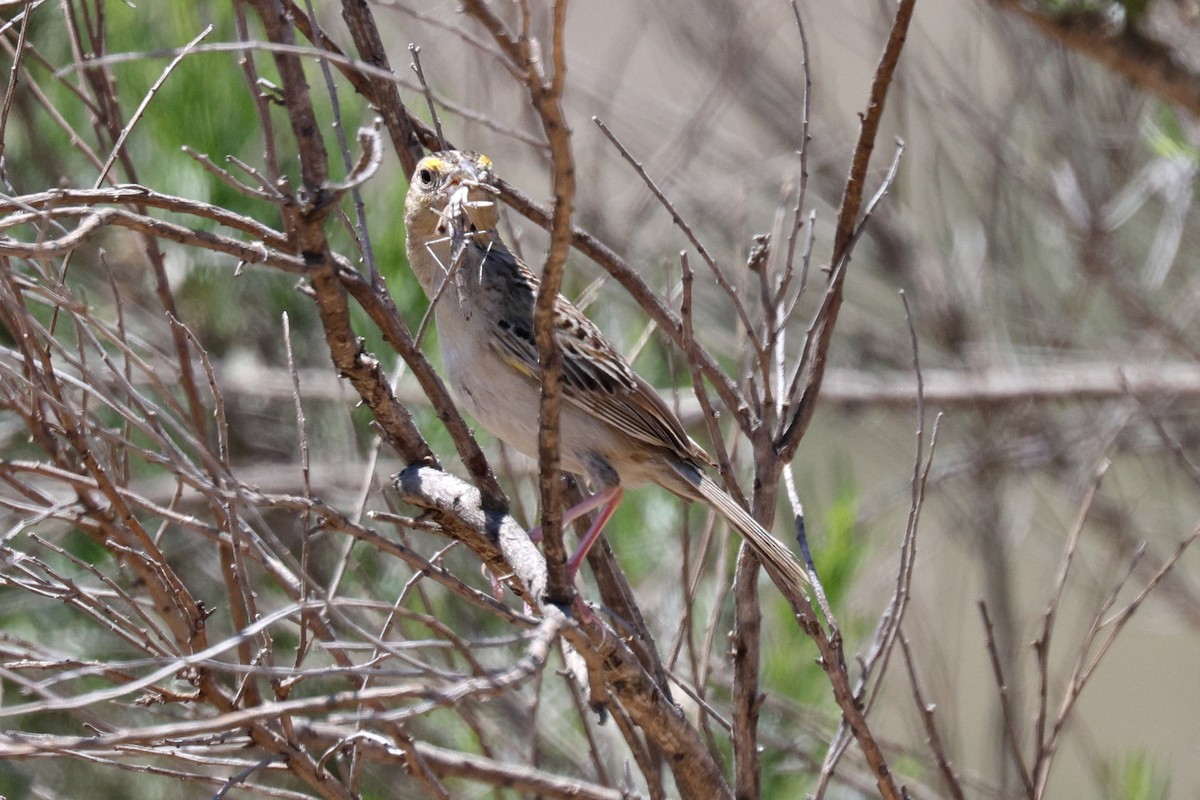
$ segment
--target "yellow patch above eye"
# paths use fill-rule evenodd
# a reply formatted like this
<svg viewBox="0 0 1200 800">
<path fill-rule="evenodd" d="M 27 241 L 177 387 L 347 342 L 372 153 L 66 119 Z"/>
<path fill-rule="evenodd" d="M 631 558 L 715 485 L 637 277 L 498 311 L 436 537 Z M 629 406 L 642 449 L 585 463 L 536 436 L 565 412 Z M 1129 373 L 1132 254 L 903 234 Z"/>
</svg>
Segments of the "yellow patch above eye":
<svg viewBox="0 0 1200 800">
<path fill-rule="evenodd" d="M 447 168 L 447 163 L 441 158 L 434 156 L 428 156 L 421 160 L 418 166 L 421 168 L 425 168 L 439 172 Z"/>
<path fill-rule="evenodd" d="M 479 154 L 477 161 L 477 165 L 483 168 L 490 168 L 492 165 L 492 161 L 487 155 Z"/>
</svg>

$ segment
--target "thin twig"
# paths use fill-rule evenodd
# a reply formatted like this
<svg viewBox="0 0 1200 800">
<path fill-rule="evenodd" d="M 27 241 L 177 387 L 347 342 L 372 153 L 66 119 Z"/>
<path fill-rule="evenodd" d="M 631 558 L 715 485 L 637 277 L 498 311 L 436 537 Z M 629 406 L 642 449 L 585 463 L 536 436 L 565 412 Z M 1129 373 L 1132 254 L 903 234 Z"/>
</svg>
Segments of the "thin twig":
<svg viewBox="0 0 1200 800">
<path fill-rule="evenodd" d="M 591 119 L 634 170 L 668 212 L 676 226 L 685 234 L 709 268 L 718 284 L 729 298 L 757 355 L 761 359 L 764 354 L 764 347 L 758 336 L 756 328 L 749 318 L 748 313 L 736 289 L 688 223 L 683 218 L 638 161 L 634 157 L 598 116 Z"/>
<path fill-rule="evenodd" d="M 899 639 L 915 704 L 919 712 L 926 737 L 926 741 L 937 765 L 950 796 L 956 800 L 964 800 L 965 795 L 958 776 L 951 763 L 934 717 L 935 705 L 925 701 L 919 682 L 912 652 L 908 639 L 901 630 Z"/>
<path fill-rule="evenodd" d="M 1085 641 L 1081 645 L 1077 660 L 1051 729 L 1042 747 L 1046 753 L 1041 760 L 1041 769 L 1036 775 L 1037 782 L 1035 796 L 1039 798 L 1044 796 L 1050 775 L 1050 768 L 1058 749 L 1058 741 L 1075 704 L 1100 663 L 1108 653 L 1125 626 L 1149 596 L 1173 570 L 1183 555 L 1200 537 L 1200 525 L 1182 540 L 1173 553 L 1150 579 L 1136 597 L 1108 620 L 1103 616 L 1114 603 L 1125 583 L 1131 577 L 1142 550 L 1136 553 L 1123 580 L 1119 582 L 1096 615 Z M 1092 654 L 1088 655 L 1096 635 L 1104 626 L 1109 628 L 1108 634 Z"/>
<path fill-rule="evenodd" d="M 916 330 L 905 292 L 900 292 L 909 334 L 916 388 L 916 439 L 910 487 L 910 506 L 904 535 L 902 539 L 893 596 L 881 615 L 868 654 L 863 660 L 855 695 L 869 712 L 882 692 L 883 680 L 909 600 L 916 556 L 916 537 L 942 416 L 937 417 L 930 440 L 928 460 L 924 456 L 925 440 L 925 419 L 924 386 Z M 846 736 L 846 724 L 843 720 L 829 748 L 820 774 L 817 795 L 827 786 L 837 764 L 845 753 L 849 740 Z M 836 621 L 830 621 L 831 630 L 836 629 Z"/>
<path fill-rule="evenodd" d="M 795 408 L 790 420 L 785 417 L 780 420 L 786 426 L 777 439 L 777 448 L 785 460 L 791 460 L 812 417 L 825 373 L 828 351 L 832 338 L 833 330 L 842 302 L 842 289 L 853 247 L 864 230 L 870 215 L 877 204 L 886 194 L 895 179 L 903 152 L 903 142 L 897 142 L 897 149 L 889 170 L 879 189 L 868 204 L 862 223 L 851 231 L 839 257 L 835 260 L 826 291 L 821 304 L 808 331 L 799 361 L 786 396 L 785 408 Z M 800 391 L 802 377 L 805 383 Z"/>
<path fill-rule="evenodd" d="M 430 88 L 426 80 L 420 60 L 420 47 L 410 43 L 408 49 L 412 59 L 411 67 L 415 73 L 426 101 L 438 140 L 441 144 L 439 149 L 446 149 L 446 141 Z"/>
<path fill-rule="evenodd" d="M 17 41 L 13 47 L 13 58 L 9 73 L 9 80 L 0 111 L 0 164 L 2 164 L 5 151 L 7 125 L 12 104 L 17 90 L 18 80 L 22 67 L 22 61 L 26 51 L 28 29 L 31 16 L 41 2 L 27 3 L 25 9 L 5 24 L 5 28 L 19 20 L 20 24 Z M 7 31 L 0 31 L 1 36 Z"/>
<path fill-rule="evenodd" d="M 988 613 L 986 603 L 982 600 L 977 603 L 983 622 L 985 633 L 985 644 L 990 660 L 999 698 L 1005 735 L 1013 761 L 1018 770 L 1026 796 L 1032 800 L 1036 797 L 1029 771 L 1022 756 L 1020 742 L 1016 733 L 1015 712 L 1012 707 L 994 635 L 992 622 Z"/>
<path fill-rule="evenodd" d="M 155 96 L 171 73 L 187 55 L 193 51 L 213 30 L 213 25 L 209 24 L 174 57 L 147 92 L 138 106 L 121 131 L 114 144 L 93 185 L 93 189 L 99 189 L 106 179 L 109 171 L 124 149 L 125 142 Z"/>
<path fill-rule="evenodd" d="M 800 146 L 799 151 L 800 174 L 793 215 L 793 221 L 786 245 L 786 258 L 783 273 L 778 286 L 779 298 L 785 296 L 794 272 L 794 258 L 798 235 L 803 226 L 803 215 L 807 196 L 808 174 L 808 160 L 810 140 L 809 128 L 811 105 L 812 82 L 809 67 L 809 51 L 806 33 L 797 3 L 792 0 L 791 6 L 801 44 L 801 69 L 804 77 L 803 98 L 801 108 Z M 803 258 L 802 263 L 801 281 L 797 292 L 797 301 L 806 287 L 808 258 Z M 809 227 L 811 233 L 813 216 L 809 216 Z"/>
</svg>

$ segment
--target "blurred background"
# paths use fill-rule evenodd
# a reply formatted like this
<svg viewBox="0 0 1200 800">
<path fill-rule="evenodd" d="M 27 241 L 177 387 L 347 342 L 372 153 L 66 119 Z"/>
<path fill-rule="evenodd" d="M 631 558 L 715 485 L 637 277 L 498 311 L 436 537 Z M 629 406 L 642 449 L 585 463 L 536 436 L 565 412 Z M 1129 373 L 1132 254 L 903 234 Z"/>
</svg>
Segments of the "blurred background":
<svg viewBox="0 0 1200 800">
<path fill-rule="evenodd" d="M 1146 547 L 1115 607 L 1131 599 L 1196 524 L 1200 504 L 1195 471 L 1180 460 L 1197 446 L 1198 318 L 1195 113 L 1132 86 L 1125 76 L 1049 39 L 1019 15 L 987 3 L 919 2 L 872 164 L 873 189 L 883 180 L 898 137 L 906 147 L 897 181 L 869 224 L 854 257 L 823 404 L 794 466 L 817 550 L 845 535 L 856 555 L 842 613 L 866 624 L 892 593 L 896 551 L 908 508 L 913 454 L 915 379 L 900 290 L 912 305 L 930 413 L 944 412 L 919 536 L 914 605 L 905 624 L 961 763 L 994 777 L 1001 749 L 997 696 L 976 601 L 986 600 L 1020 721 L 1030 720 L 1037 692 L 1034 648 L 1080 502 L 1100 464 L 1111 461 L 1083 529 L 1053 647 L 1051 697 L 1060 698 L 1083 635 L 1101 601 L 1120 584 L 1140 545 Z M 669 288 L 687 241 L 590 119 L 598 115 L 629 149 L 723 262 L 736 272 L 755 233 L 781 232 L 798 179 L 805 72 L 791 10 L 783 2 L 616 3 L 572 9 L 568 93 L 580 179 L 578 219 Z M 1152 775 L 1148 796 L 1193 797 L 1200 789 L 1200 652 L 1197 556 L 1192 552 L 1143 608 L 1097 670 L 1064 742 L 1051 796 L 1136 796 L 1117 776 Z M 889 3 L 799 3 L 811 52 L 810 200 L 818 218 L 814 266 L 822 264 L 871 79 L 894 8 Z M 404 40 L 420 42 L 429 80 L 485 117 L 520 126 L 518 93 L 497 95 L 438 27 L 401 18 Z M 534 193 L 547 185 L 543 157 L 481 122 L 464 121 L 454 139 L 491 154 L 502 174 Z M 1172 58 L 1195 66 L 1200 41 L 1195 7 L 1159 1 L 1154 15 L 1174 21 Z M 1116 3 L 1045 4 L 1045 12 L 1096 14 L 1101 43 L 1145 21 Z M 719 350 L 737 352 L 735 321 L 714 293 L 702 337 Z M 897 715 L 896 738 L 920 740 L 899 679 L 887 704 Z M 609 331 L 641 332 L 617 301 L 593 307 Z M 582 263 L 570 277 L 584 282 L 598 273 Z M 797 315 L 796 341 L 809 317 Z"/>
<path fill-rule="evenodd" d="M 917 424 L 917 375 L 901 291 L 909 302 L 924 384 L 926 453 L 935 415 L 942 414 L 920 521 L 912 602 L 904 622 L 926 702 L 934 704 L 945 746 L 971 796 L 1024 796 L 1004 724 L 979 603 L 985 603 L 1022 753 L 1029 756 L 1039 702 L 1057 714 L 1080 663 L 1086 663 L 1200 520 L 1200 233 L 1193 201 L 1200 148 L 1195 109 L 1131 79 L 1127 63 L 1102 55 L 1135 35 L 1168 55 L 1174 84 L 1200 86 L 1200 20 L 1191 1 L 1002 3 L 919 0 L 872 161 L 867 194 L 879 188 L 902 139 L 904 150 L 895 182 L 875 210 L 855 251 L 820 408 L 793 464 L 811 546 L 845 633 L 848 658 L 865 651 L 894 588 L 899 548 L 911 504 Z M 688 240 L 591 119 L 598 116 L 632 153 L 748 296 L 758 284 L 744 265 L 755 234 L 786 241 L 807 147 L 807 208 L 816 214 L 810 286 L 791 321 L 790 351 L 797 354 L 824 284 L 834 221 L 867 96 L 894 8 L 876 0 L 797 3 L 810 53 L 806 65 L 792 8 L 782 0 L 612 1 L 570 7 L 566 101 L 577 169 L 576 222 L 613 247 L 678 308 L 679 256 Z M 287 311 L 307 414 L 313 495 L 341 509 L 385 509 L 381 485 L 403 465 L 372 443 L 368 416 L 333 373 L 313 307 L 290 275 L 249 267 L 234 280 L 232 259 L 167 245 L 167 262 L 183 320 L 212 359 L 226 396 L 231 455 L 241 477 L 266 491 L 295 491 L 299 453 L 280 314 Z M 1047 797 L 1158 798 L 1200 795 L 1200 555 L 1190 550 L 1142 603 L 1098 663 L 1065 726 Z M 551 198 L 547 156 L 528 101 L 454 2 L 404 3 L 372 2 L 408 106 L 429 118 L 409 65 L 415 43 L 449 140 L 492 157 L 498 174 L 541 202 Z M 261 161 L 262 135 L 233 51 L 189 55 L 159 88 L 128 141 L 139 174 L 121 179 L 230 208 L 278 228 L 274 208 L 234 193 L 180 150 Z M 35 2 L 29 34 L 41 57 L 27 59 L 3 135 L 6 194 L 93 184 L 98 169 L 36 95 L 35 83 L 77 132 L 90 132 L 88 108 L 71 96 L 79 74 L 53 75 L 73 61 L 62 12 Z M 683 539 L 703 516 L 654 489 L 628 501 L 607 533 L 664 650 L 679 638 Z M 212 22 L 211 43 L 236 41 L 233 15 L 224 3 L 105 4 L 108 52 L 141 54 L 110 66 L 127 109 L 135 108 L 166 64 L 157 50 L 181 47 Z M 769 729 L 819 762 L 837 716 L 810 642 L 789 631 L 786 610 L 772 593 L 766 659 Z M 674 400 L 704 442 L 685 363 L 615 282 L 574 253 L 563 285 L 652 381 Z M 121 233 L 106 233 L 69 276 L 103 315 L 117 283 L 128 323 L 150 346 L 167 331 L 136 247 Z M 411 327 L 418 327 L 426 301 L 404 267 L 402 205 L 408 181 L 389 148 L 380 173 L 363 188 L 373 253 Z M 918 775 L 938 795 L 906 671 L 893 663 L 871 718 L 899 773 Z M 69 614 L 9 582 L 0 587 L 1 629 L 68 650 Z M 86 764 L 0 763 L 0 794 L 81 797 Z M 726 298 L 698 278 L 697 336 L 740 375 L 745 346 Z M 528 523 L 536 516 L 535 466 L 481 436 Z M 811 787 L 813 764 L 786 750 L 771 759 L 764 797 L 797 796 Z M 415 382 L 401 376 L 397 387 L 450 469 L 465 475 Z M 368 553 L 352 570 L 388 603 L 406 577 L 400 568 Z M 374 112 L 339 81 L 340 118 L 323 99 L 328 132 L 369 124 Z M 510 214 L 504 228 L 531 265 L 540 266 L 547 238 L 530 222 Z M 8 457 L 37 457 L 20 421 L 0 408 L 0 446 Z M 1049 607 L 1057 607 L 1045 689 L 1039 687 L 1037 641 Z M 351 50 L 336 3 L 313 3 L 329 37 Z M 133 796 L 114 771 L 97 771 L 87 796 Z M 355 318 L 369 349 L 390 364 L 395 358 L 363 319 Z M 1059 604 L 1054 594 L 1075 526 L 1082 526 Z M 142 488 L 170 500 L 171 479 L 147 471 Z M 343 253 L 357 252 L 347 226 L 332 226 Z M 143 797 L 176 797 L 147 775 Z M 811 81 L 808 143 L 803 140 L 806 75 Z M 679 538 L 645 535 L 679 520 Z M 17 25 L 4 31 L 9 72 Z M 310 83 L 319 94 L 325 78 L 310 64 Z M 535 3 L 535 30 L 545 30 L 545 9 Z M 26 520 L 9 505 L 4 528 Z M 1031 15 L 1074 32 L 1063 38 Z M 107 270 L 90 268 L 102 246 Z M 437 361 L 432 330 L 423 349 Z M 710 652 L 724 660 L 722 635 Z"/>
</svg>

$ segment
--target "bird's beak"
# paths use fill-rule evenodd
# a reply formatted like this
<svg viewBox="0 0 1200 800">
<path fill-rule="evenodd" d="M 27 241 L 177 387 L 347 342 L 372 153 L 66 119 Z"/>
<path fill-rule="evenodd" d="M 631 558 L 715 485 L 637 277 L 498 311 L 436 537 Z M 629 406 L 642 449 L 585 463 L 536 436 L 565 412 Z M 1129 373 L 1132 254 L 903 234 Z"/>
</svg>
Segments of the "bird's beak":
<svg viewBox="0 0 1200 800">
<path fill-rule="evenodd" d="M 450 178 L 449 185 L 456 187 L 460 185 L 464 185 L 472 189 L 480 189 L 486 192 L 495 193 L 495 189 L 490 184 L 491 175 L 488 167 L 491 163 L 479 164 L 467 162 L 462 164 Z"/>
<path fill-rule="evenodd" d="M 470 184 L 475 184 L 481 181 L 484 176 L 476 164 L 472 162 L 463 163 L 461 172 L 462 176 L 462 182 Z"/>
<path fill-rule="evenodd" d="M 496 227 L 498 220 L 495 197 L 499 192 L 492 184 L 491 161 L 484 156 L 479 156 L 473 160 L 463 159 L 446 178 L 443 187 L 447 201 L 447 210 L 454 206 L 468 215 L 473 229 L 487 230 Z"/>
</svg>

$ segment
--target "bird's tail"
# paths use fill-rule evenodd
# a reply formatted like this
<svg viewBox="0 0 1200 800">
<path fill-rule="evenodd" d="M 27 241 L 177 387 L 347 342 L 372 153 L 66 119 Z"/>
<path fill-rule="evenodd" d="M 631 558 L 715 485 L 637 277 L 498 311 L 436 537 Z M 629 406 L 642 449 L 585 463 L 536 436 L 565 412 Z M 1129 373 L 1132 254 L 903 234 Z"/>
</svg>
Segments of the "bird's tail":
<svg viewBox="0 0 1200 800">
<path fill-rule="evenodd" d="M 800 565 L 792 551 L 770 533 L 704 472 L 692 464 L 681 463 L 676 466 L 676 473 L 692 487 L 694 491 L 736 528 L 754 551 L 773 581 L 788 600 L 792 601 L 795 595 L 803 595 L 805 587 L 810 583 L 807 573 Z"/>
</svg>

